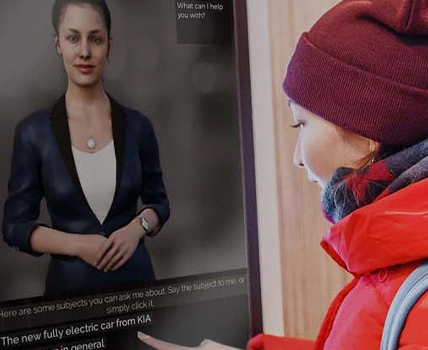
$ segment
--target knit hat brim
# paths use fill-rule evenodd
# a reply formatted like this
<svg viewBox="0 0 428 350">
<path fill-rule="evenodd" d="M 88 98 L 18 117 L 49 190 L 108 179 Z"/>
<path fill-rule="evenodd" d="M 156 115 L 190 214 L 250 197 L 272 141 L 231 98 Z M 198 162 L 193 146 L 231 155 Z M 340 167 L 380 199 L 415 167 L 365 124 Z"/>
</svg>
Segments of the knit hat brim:
<svg viewBox="0 0 428 350">
<path fill-rule="evenodd" d="M 428 90 L 390 80 L 341 61 L 316 47 L 304 32 L 298 43 L 294 54 L 289 64 L 286 77 L 283 86 L 285 92 L 291 100 L 329 121 L 343 128 L 384 144 L 393 145 L 412 145 L 428 136 Z M 415 118 L 406 116 L 423 116 L 427 115 L 427 118 Z"/>
</svg>

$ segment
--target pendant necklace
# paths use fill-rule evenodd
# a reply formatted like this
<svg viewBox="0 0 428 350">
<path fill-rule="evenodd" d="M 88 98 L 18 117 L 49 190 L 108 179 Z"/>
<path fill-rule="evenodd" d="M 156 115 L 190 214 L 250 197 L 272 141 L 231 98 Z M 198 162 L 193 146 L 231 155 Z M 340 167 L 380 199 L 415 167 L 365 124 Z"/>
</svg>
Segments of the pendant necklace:
<svg viewBox="0 0 428 350">
<path fill-rule="evenodd" d="M 87 141 L 87 147 L 92 150 L 96 148 L 96 142 L 94 138 L 90 137 L 89 137 Z"/>
</svg>

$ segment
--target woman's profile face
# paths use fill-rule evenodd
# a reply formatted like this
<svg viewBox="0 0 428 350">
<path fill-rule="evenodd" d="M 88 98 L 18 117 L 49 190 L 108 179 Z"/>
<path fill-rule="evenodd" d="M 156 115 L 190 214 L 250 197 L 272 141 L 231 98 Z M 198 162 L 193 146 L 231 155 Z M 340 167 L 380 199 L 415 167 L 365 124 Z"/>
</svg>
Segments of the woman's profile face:
<svg viewBox="0 0 428 350">
<path fill-rule="evenodd" d="M 299 133 L 295 148 L 293 161 L 296 166 L 305 168 L 307 172 L 309 181 L 316 182 L 319 186 L 323 187 L 336 169 L 340 167 L 346 167 L 355 168 L 359 166 L 362 159 L 366 157 L 371 152 L 374 141 L 359 135 L 344 131 L 335 125 L 294 103 L 290 101 L 290 106 L 292 110 L 294 122 L 293 127 L 299 128 Z"/>
<path fill-rule="evenodd" d="M 99 12 L 91 6 L 82 4 L 84 5 L 68 5 L 61 15 L 58 32 L 56 39 L 58 53 L 62 55 L 64 67 L 68 77 L 69 84 L 72 84 L 83 87 L 93 86 L 102 82 L 104 70 L 110 48 L 110 39 L 108 35 L 107 29 Z"/>
</svg>

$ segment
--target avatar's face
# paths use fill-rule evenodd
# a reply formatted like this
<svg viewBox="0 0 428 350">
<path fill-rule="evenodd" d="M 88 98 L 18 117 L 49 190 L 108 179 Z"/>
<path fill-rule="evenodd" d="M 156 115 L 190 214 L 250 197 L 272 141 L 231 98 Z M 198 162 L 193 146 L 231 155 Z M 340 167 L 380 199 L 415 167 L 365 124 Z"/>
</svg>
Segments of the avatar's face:
<svg viewBox="0 0 428 350">
<path fill-rule="evenodd" d="M 355 168 L 360 166 L 362 159 L 366 158 L 371 151 L 371 145 L 374 141 L 359 135 L 346 131 L 318 116 L 304 108 L 290 101 L 290 106 L 292 110 L 293 114 L 294 123 L 293 127 L 299 128 L 299 135 L 295 146 L 293 162 L 296 166 L 305 168 L 309 181 L 314 182 L 323 187 L 336 169 L 340 167 L 346 167 Z"/>
<path fill-rule="evenodd" d="M 111 44 L 107 29 L 99 12 L 91 6 L 83 4 L 84 5 L 68 5 L 61 16 L 58 33 L 56 40 L 58 53 L 62 55 L 64 67 L 67 74 L 69 84 L 76 85 L 82 87 L 90 87 L 101 83 Z"/>
</svg>

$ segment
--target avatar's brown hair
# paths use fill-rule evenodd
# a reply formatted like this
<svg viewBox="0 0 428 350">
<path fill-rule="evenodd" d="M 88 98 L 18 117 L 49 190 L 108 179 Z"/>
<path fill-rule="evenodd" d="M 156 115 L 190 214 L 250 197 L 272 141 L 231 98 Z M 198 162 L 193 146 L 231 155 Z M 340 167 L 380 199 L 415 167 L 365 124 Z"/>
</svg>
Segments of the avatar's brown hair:
<svg viewBox="0 0 428 350">
<path fill-rule="evenodd" d="M 56 0 L 53 7 L 52 12 L 52 24 L 57 35 L 58 35 L 61 18 L 66 8 L 70 5 L 89 5 L 99 12 L 103 20 L 107 30 L 109 38 L 110 37 L 111 27 L 111 14 L 109 9 L 105 0 Z"/>
</svg>

